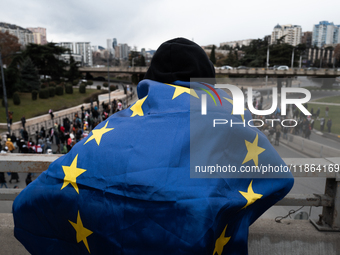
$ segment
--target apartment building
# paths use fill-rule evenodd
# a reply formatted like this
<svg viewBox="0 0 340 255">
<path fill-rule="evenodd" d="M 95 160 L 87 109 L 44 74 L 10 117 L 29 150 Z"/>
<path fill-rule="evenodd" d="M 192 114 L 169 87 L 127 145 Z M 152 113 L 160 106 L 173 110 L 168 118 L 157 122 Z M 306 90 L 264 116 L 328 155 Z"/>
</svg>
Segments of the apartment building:
<svg viewBox="0 0 340 255">
<path fill-rule="evenodd" d="M 35 28 L 30 27 L 26 29 L 30 30 L 33 34 L 34 38 L 34 43 L 37 44 L 43 45 L 47 44 L 46 29 L 46 28 L 39 27 Z"/>
<path fill-rule="evenodd" d="M 313 33 L 312 44 L 313 46 L 322 47 L 327 44 L 335 44 L 340 43 L 340 25 L 334 25 L 333 21 L 331 23 L 327 21 L 320 21 L 319 24 L 314 25 L 313 28 Z"/>
<path fill-rule="evenodd" d="M 21 46 L 24 47 L 30 43 L 34 43 L 34 37 L 33 32 L 32 32 L 29 30 L 16 25 L 0 22 L 0 31 L 4 33 L 7 31 L 8 31 L 8 33 L 15 36 L 19 39 L 18 41 Z"/>
<path fill-rule="evenodd" d="M 90 42 L 61 42 L 57 44 L 58 46 L 63 47 L 69 49 L 72 54 L 79 55 L 82 57 L 82 61 L 81 61 L 83 66 L 92 66 L 93 64 L 92 52 L 92 48 L 90 44 Z"/>
<path fill-rule="evenodd" d="M 122 60 L 127 60 L 129 56 L 130 46 L 129 48 L 128 44 L 118 44 L 115 48 L 115 58 L 124 59 Z"/>
<path fill-rule="evenodd" d="M 301 43 L 301 39 L 302 31 L 301 26 L 288 24 L 289 25 L 281 25 L 277 24 L 272 32 L 271 37 L 271 44 L 276 44 L 277 40 L 284 36 L 284 38 L 283 42 L 295 46 Z"/>
</svg>

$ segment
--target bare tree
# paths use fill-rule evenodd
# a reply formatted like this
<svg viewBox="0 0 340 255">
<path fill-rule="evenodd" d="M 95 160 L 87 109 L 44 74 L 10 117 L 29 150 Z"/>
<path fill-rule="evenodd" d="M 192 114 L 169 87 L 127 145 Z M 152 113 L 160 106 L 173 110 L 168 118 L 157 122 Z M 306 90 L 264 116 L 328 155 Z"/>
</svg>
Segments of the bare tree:
<svg viewBox="0 0 340 255">
<path fill-rule="evenodd" d="M 18 51 L 20 50 L 21 44 L 18 43 L 19 39 L 15 36 L 8 33 L 8 31 L 4 32 L 6 33 L 0 32 L 0 47 L 3 63 L 4 64 L 8 66 L 11 63 L 13 54 Z"/>
</svg>

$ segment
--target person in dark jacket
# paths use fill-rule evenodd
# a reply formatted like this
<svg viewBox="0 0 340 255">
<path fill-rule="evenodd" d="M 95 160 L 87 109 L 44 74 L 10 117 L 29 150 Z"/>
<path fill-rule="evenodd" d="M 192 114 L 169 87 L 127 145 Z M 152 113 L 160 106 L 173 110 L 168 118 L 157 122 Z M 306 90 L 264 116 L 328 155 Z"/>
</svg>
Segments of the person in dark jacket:
<svg viewBox="0 0 340 255">
<path fill-rule="evenodd" d="M 12 172 L 10 176 L 12 177 L 10 178 L 9 182 L 12 183 L 12 180 L 16 180 L 17 184 L 19 181 L 19 177 L 18 173 L 14 172 Z"/>
<path fill-rule="evenodd" d="M 24 128 L 25 130 L 25 126 L 26 120 L 24 115 L 21 119 L 23 129 Z"/>
<path fill-rule="evenodd" d="M 327 122 L 328 133 L 331 133 L 332 120 L 330 118 Z"/>
<path fill-rule="evenodd" d="M 31 175 L 33 174 L 29 173 L 28 172 L 26 179 L 25 178 L 26 186 L 30 183 L 32 182 Z"/>
<path fill-rule="evenodd" d="M 251 154 L 256 154 L 256 158 L 246 164 L 252 166 L 258 163 L 258 154 L 264 152 L 264 157 L 259 162 L 266 165 L 281 166 L 284 162 L 267 140 L 255 127 L 224 129 L 215 132 L 210 122 L 204 120 L 190 133 L 190 98 L 194 97 L 195 116 L 199 116 L 200 100 L 190 93 L 190 79 L 197 77 L 215 79 L 215 70 L 207 55 L 200 46 L 184 38 L 176 38 L 163 43 L 155 53 L 145 77 L 138 85 L 138 100 L 131 108 L 123 110 L 113 116 L 81 143 L 74 146 L 70 152 L 50 165 L 49 169 L 22 191 L 13 203 L 14 235 L 28 250 L 31 254 L 48 254 L 52 246 L 54 254 L 105 254 L 111 251 L 121 254 L 223 254 L 248 254 L 248 228 L 263 212 L 289 192 L 293 185 L 293 179 L 289 171 L 278 178 L 257 178 L 253 180 L 250 175 L 242 174 L 242 178 L 190 178 L 190 165 L 191 155 L 204 161 L 218 153 L 225 163 L 240 165 Z M 204 137 L 203 143 L 195 143 L 197 150 L 190 150 L 191 133 L 196 138 Z M 231 106 L 226 105 L 213 112 L 219 116 L 220 110 L 224 109 L 223 116 L 231 115 Z M 99 142 L 96 138 L 99 130 L 106 132 Z M 227 96 L 227 92 L 220 90 L 221 95 Z M 248 112 L 246 118 L 252 117 Z"/>
<path fill-rule="evenodd" d="M 8 188 L 6 184 L 5 174 L 2 172 L 0 172 L 0 187 L 1 189 L 4 185 L 6 189 L 7 188 Z"/>
</svg>

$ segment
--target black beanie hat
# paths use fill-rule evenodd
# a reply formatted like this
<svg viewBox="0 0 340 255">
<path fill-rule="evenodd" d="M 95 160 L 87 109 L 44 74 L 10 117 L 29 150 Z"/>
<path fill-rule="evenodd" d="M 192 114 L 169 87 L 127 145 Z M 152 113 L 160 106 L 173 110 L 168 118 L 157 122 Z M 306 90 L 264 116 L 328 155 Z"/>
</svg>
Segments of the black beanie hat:
<svg viewBox="0 0 340 255">
<path fill-rule="evenodd" d="M 178 80 L 183 81 L 190 81 L 190 78 L 215 78 L 215 70 L 214 66 L 202 48 L 194 42 L 184 38 L 177 38 L 165 42 L 158 48 L 153 57 L 149 69 L 143 78 L 165 83 L 171 83 Z"/>
</svg>

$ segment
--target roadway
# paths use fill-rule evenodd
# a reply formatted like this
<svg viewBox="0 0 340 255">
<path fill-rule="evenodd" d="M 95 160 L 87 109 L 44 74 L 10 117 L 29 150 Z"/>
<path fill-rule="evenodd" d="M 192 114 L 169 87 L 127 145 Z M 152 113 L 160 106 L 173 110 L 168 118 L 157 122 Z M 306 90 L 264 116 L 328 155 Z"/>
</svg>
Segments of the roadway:
<svg viewBox="0 0 340 255">
<path fill-rule="evenodd" d="M 317 178 L 308 177 L 304 178 L 295 178 L 295 182 L 290 194 L 324 194 L 326 180 L 322 178 Z M 313 130 L 310 137 L 310 140 L 315 142 L 335 148 L 340 150 L 340 144 L 338 140 L 323 136 L 323 133 Z M 276 206 L 271 208 L 262 215 L 263 218 L 275 219 L 278 216 L 286 216 L 290 210 L 296 210 L 301 207 L 291 206 Z M 282 158 L 301 158 L 308 157 L 300 152 L 290 148 L 285 145 L 281 144 L 278 146 L 274 147 Z M 321 98 L 340 95 L 340 91 L 312 90 L 311 93 L 311 101 Z M 300 211 L 291 215 L 292 219 L 299 212 L 304 211 L 309 214 L 312 219 L 318 219 L 318 215 L 322 213 L 322 207 L 303 207 Z M 297 83 L 293 83 L 293 87 L 320 87 L 320 85 L 304 77 L 299 77 Z M 270 94 L 269 98 L 264 96 L 264 104 L 271 104 L 272 98 Z M 299 98 L 300 94 L 289 94 L 286 98 Z M 261 90 L 262 95 L 267 95 L 266 88 Z M 315 125 L 319 125 L 319 121 L 316 121 Z M 315 114 L 317 109 L 313 109 Z"/>
</svg>

